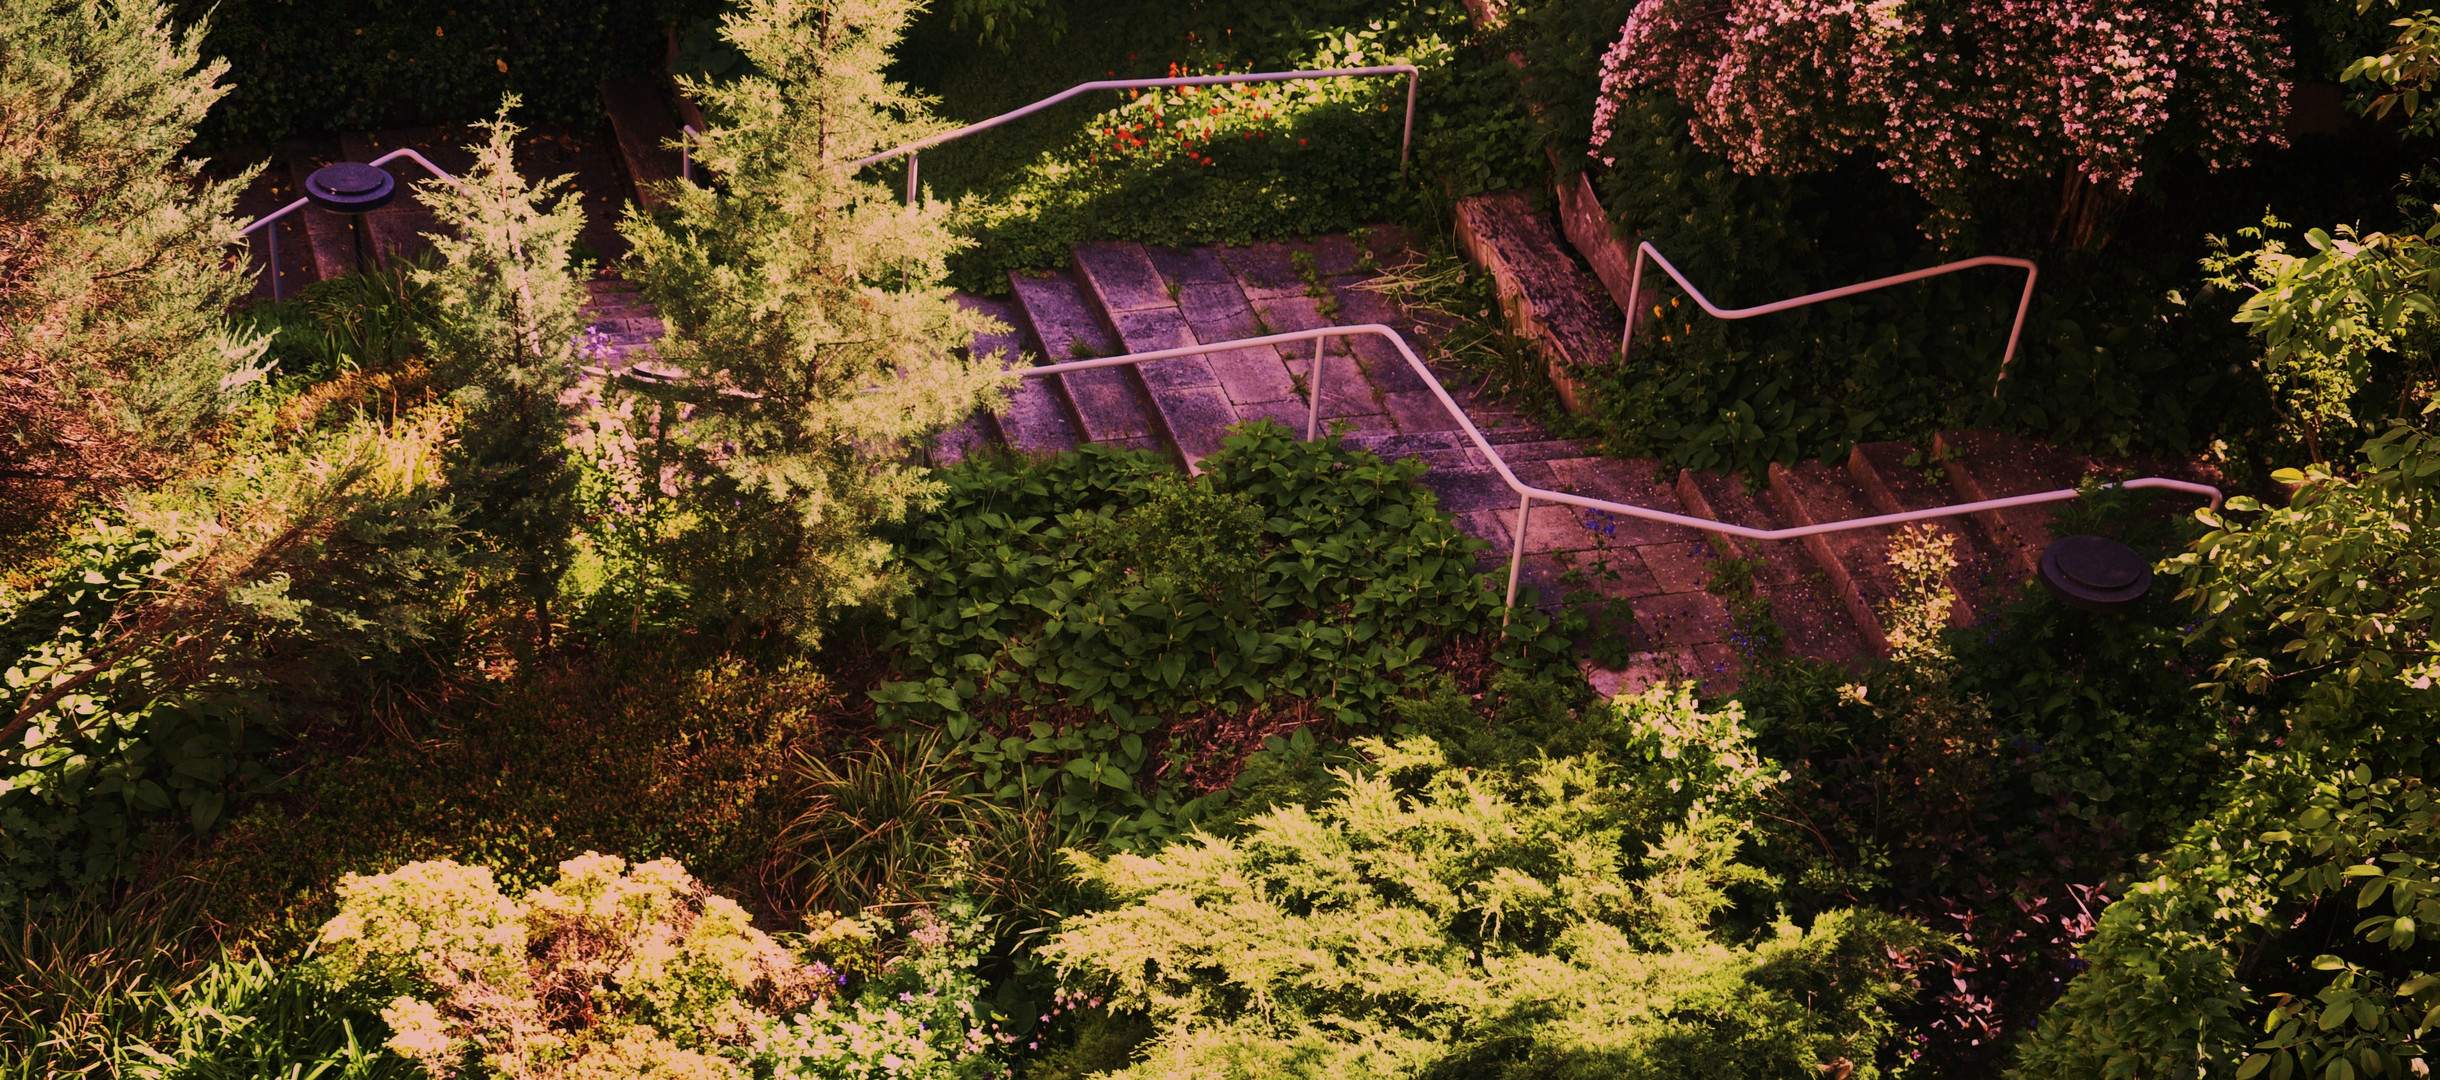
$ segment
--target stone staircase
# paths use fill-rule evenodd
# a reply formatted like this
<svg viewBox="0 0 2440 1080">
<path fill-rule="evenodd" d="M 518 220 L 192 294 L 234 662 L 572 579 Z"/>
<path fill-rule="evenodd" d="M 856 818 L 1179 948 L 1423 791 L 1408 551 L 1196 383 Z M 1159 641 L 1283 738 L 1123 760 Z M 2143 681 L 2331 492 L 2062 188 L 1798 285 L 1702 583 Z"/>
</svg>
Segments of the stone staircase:
<svg viewBox="0 0 2440 1080">
<path fill-rule="evenodd" d="M 1750 543 L 1688 528 L 1540 504 L 1528 524 L 1524 578 L 1547 608 L 1570 590 L 1609 605 L 1633 659 L 1620 669 L 1587 671 L 1605 689 L 1688 676 L 1725 689 L 1747 662 L 1726 599 L 1710 590 L 1721 559 L 1751 560 L 1752 578 L 1795 654 L 1848 663 L 1888 649 L 1881 615 L 1898 587 L 1886 555 L 1891 530 L 1870 529 L 1781 542 Z M 1427 353 L 1434 333 L 1365 285 L 1379 266 L 1413 257 L 1395 229 L 1378 229 L 1369 252 L 1346 236 L 1187 251 L 1108 241 L 1076 246 L 1069 269 L 1012 274 L 1009 298 L 960 297 L 1008 327 L 973 344 L 1018 366 L 1222 341 L 1323 326 L 1378 322 L 1397 328 Z M 1925 448 L 1887 442 L 1859 446 L 1841 462 L 1777 467 L 1760 483 L 1596 455 L 1585 443 L 1554 438 L 1502 401 L 1477 396 L 1458 372 L 1435 372 L 1522 480 L 1540 486 L 1756 528 L 1776 529 L 2067 487 L 2110 464 L 1993 433 L 1947 434 Z M 990 444 L 1047 453 L 1091 442 L 1159 452 L 1192 469 L 1235 423 L 1265 417 L 1302 430 L 1311 351 L 1269 347 L 1024 380 L 998 408 L 935 441 L 931 460 L 945 465 Z M 1325 347 L 1324 419 L 1342 423 L 1347 445 L 1427 463 L 1423 481 L 1468 532 L 1489 542 L 1481 564 L 1499 585 L 1516 528 L 1516 498 L 1395 352 L 1375 340 L 1335 339 Z M 1963 626 L 1991 616 L 2026 580 L 2049 533 L 2047 510 L 2033 508 L 1937 522 L 1957 540 L 1954 621 Z M 1299 256 L 1310 259 L 1318 282 L 1297 273 Z"/>
<path fill-rule="evenodd" d="M 2073 487 L 2090 473 L 2166 475 L 2218 485 L 2217 469 L 2196 462 L 2104 461 L 2013 436 L 1975 432 L 1939 434 L 1925 447 L 1883 442 L 1855 446 L 1842 461 L 1773 465 L 1766 476 L 1747 479 L 1681 472 L 1660 496 L 1622 500 L 1756 528 L 1788 528 Z M 1568 371 L 1615 359 L 1631 290 L 1639 290 L 1646 320 L 1667 279 L 1648 268 L 1639 289 L 1633 280 L 1633 240 L 1616 236 L 1587 174 L 1560 178 L 1555 151 L 1550 192 L 1504 192 L 1461 199 L 1456 211 L 1459 246 L 1493 279 L 1509 328 L 1540 354 L 1565 406 L 1580 411 L 1584 402 Z M 1894 529 L 1874 528 L 1757 544 L 1706 534 L 1714 558 L 1751 559 L 1758 591 L 1768 599 L 1793 653 L 1841 662 L 1888 651 L 1883 615 L 1898 586 L 1887 556 Z M 2052 540 L 2050 507 L 2031 506 L 1936 521 L 1955 541 L 1952 621 L 1963 627 L 1992 617 L 2035 573 L 2040 551 Z M 1668 659 L 1682 665 L 1691 644 L 1695 675 L 1713 679 L 1734 675 L 1693 604 L 1666 592 L 1632 600 L 1638 624 Z M 1543 539 L 1538 513 L 1528 550 L 1564 550 L 1581 537 Z M 1668 582 L 1667 552 L 1638 546 L 1658 581 Z M 1612 462 L 1612 469 L 1653 471 L 1654 462 Z M 1623 675 L 1629 682 L 1651 676 L 1649 665 Z M 1591 486 L 1566 489 L 1620 499 Z"/>
<path fill-rule="evenodd" d="M 1165 454 L 1188 468 L 1217 450 L 1229 426 L 1264 417 L 1302 431 L 1313 364 L 1325 364 L 1322 412 L 1350 445 L 1427 464 L 1423 481 L 1468 532 L 1488 542 L 1481 565 L 1500 588 L 1518 523 L 1515 497 L 1396 351 L 1376 339 L 1350 338 L 1288 348 L 1262 347 L 1021 381 L 998 406 L 937 437 L 924 453 L 944 465 L 992 444 L 1042 454 L 1095 442 Z M 1749 661 L 1727 599 L 1711 590 L 1727 559 L 1741 562 L 1795 654 L 1852 663 L 1888 647 L 1880 616 L 1896 585 L 1887 563 L 1888 530 L 1837 533 L 1799 541 L 1751 543 L 1700 530 L 1539 504 L 1526 527 L 1524 581 L 1547 608 L 1568 592 L 1607 606 L 1623 666 L 1587 672 L 1603 690 L 1689 676 L 1724 691 Z M 1123 242 L 1077 245 L 1066 269 L 1012 273 L 1008 297 L 959 296 L 1004 327 L 970 346 L 1023 366 L 1340 325 L 1378 322 L 1398 329 L 1428 357 L 1435 335 L 1365 282 L 1414 256 L 1404 236 L 1386 226 L 1369 232 L 1366 248 L 1347 235 L 1229 248 L 1170 249 Z M 1945 434 L 1923 448 L 1889 443 L 1859 446 L 1842 462 L 1775 467 L 1757 482 L 1599 456 L 1581 442 L 1553 438 L 1506 401 L 1482 396 L 1471 378 L 1435 373 L 1520 478 L 1533 485 L 1766 530 L 2072 486 L 2108 464 L 1997 433 Z M 1513 195 L 1465 200 L 1459 211 L 1461 243 L 1496 277 L 1510 324 L 1554 360 L 1554 375 L 1615 345 L 1626 273 L 1588 189 L 1563 192 L 1556 217 Z M 641 181 L 676 175 L 676 156 L 657 136 L 675 128 L 664 99 L 629 86 L 604 95 L 611 122 L 567 158 L 588 213 L 587 246 L 613 260 L 621 245 L 610 224 Z M 2037 506 L 1939 522 L 1957 540 L 1956 621 L 1987 619 L 2030 575 L 2050 532 L 2048 510 Z M 645 361 L 662 325 L 631 286 L 608 274 L 587 283 L 594 363 L 615 372 Z M 427 129 L 287 146 L 291 177 L 267 173 L 257 200 L 271 205 L 316 165 L 412 145 L 451 167 L 466 133 Z M 312 210 L 286 235 L 287 285 L 353 269 L 344 220 Z M 395 208 L 372 216 L 370 257 L 386 259 L 421 247 L 419 211 Z"/>
</svg>

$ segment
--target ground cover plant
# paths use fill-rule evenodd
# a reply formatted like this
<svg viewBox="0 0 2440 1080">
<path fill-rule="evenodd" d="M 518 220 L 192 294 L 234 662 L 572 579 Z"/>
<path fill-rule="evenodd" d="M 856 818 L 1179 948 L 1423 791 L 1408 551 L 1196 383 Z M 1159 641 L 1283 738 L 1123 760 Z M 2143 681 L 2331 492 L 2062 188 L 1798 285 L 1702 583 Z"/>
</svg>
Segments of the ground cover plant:
<svg viewBox="0 0 2440 1080">
<path fill-rule="evenodd" d="M 982 293 L 1004 293 L 1008 271 L 1063 266 L 1071 244 L 1099 238 L 1172 244 L 1233 243 L 1347 230 L 1386 220 L 1438 224 L 1450 195 L 1531 184 L 1543 166 L 1531 154 L 1528 120 L 1511 90 L 1503 56 L 1472 47 L 1479 37 L 1462 4 L 1437 1 L 1321 4 L 1242 0 L 1226 4 L 1045 6 L 991 34 L 977 35 L 967 4 L 937 8 L 916 24 L 895 72 L 939 97 L 941 114 L 962 122 L 980 121 L 1090 80 L 1293 70 L 1412 63 L 1422 68 L 1411 162 L 1400 159 L 1405 80 L 1384 77 L 1095 95 L 924 153 L 921 175 L 935 198 L 960 200 L 952 222 L 975 245 L 952 260 L 953 283 Z"/>
<path fill-rule="evenodd" d="M 1276 424 L 1258 421 L 1232 433 L 1191 479 L 1153 456 L 1091 447 L 1042 463 L 1002 459 L 943 471 L 947 497 L 904 541 L 915 582 L 892 645 L 902 678 L 879 690 L 882 721 L 937 730 L 996 796 L 1049 802 L 1061 821 L 1127 846 L 1160 841 L 1210 811 L 1233 778 L 1237 756 L 1311 724 L 1333 731 L 1370 727 L 1410 685 L 1449 667 L 1547 667 L 1564 646 L 1537 613 L 1503 628 L 1501 606 L 1474 571 L 1480 542 L 1464 535 L 1413 480 L 1421 466 L 1295 438 Z"/>
</svg>

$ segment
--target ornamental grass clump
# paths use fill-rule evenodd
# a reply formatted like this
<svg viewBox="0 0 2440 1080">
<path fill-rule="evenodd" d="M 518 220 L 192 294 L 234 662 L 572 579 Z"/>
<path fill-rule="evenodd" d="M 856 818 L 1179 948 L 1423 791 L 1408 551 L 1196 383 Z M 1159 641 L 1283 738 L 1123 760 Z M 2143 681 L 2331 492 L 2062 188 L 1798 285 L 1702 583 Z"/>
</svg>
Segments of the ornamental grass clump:
<svg viewBox="0 0 2440 1080">
<path fill-rule="evenodd" d="M 1113 1009 L 1148 1014 L 1155 1033 L 1119 1077 L 1566 1077 L 1878 1075 L 1874 1053 L 1891 1028 L 1887 1010 L 1913 992 L 1892 964 L 1934 940 L 1913 923 L 1871 911 L 1831 911 L 1803 929 L 1782 919 L 1749 937 L 1721 929 L 1729 910 L 1770 891 L 1768 876 L 1738 860 L 1742 819 L 1778 771 L 1754 753 L 1734 711 L 1704 714 L 1682 688 L 1659 687 L 1617 702 L 1641 752 L 1544 758 L 1505 768 L 1456 768 L 1430 737 L 1358 740 L 1367 764 L 1337 771 L 1338 790 L 1318 806 L 1284 805 L 1249 820 L 1231 837 L 1201 834 L 1150 855 L 1072 856 L 1081 879 L 1108 897 L 1107 908 L 1069 920 L 1042 950 L 1073 986 L 1107 995 Z"/>
</svg>

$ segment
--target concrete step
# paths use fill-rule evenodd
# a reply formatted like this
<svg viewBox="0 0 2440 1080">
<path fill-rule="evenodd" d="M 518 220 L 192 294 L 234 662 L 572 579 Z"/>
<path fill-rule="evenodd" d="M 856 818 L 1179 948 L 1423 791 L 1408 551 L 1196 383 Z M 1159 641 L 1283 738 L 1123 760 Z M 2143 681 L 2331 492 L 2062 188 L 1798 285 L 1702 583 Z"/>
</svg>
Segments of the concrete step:
<svg viewBox="0 0 2440 1080">
<path fill-rule="evenodd" d="M 1550 216 L 1533 211 L 1522 193 L 1508 192 L 1460 199 L 1456 212 L 1458 241 L 1469 257 L 1492 277 L 1511 329 L 1541 353 L 1563 404 L 1573 413 L 1586 410 L 1583 392 L 1567 374 L 1569 366 L 1599 364 L 1615 354 L 1625 323 L 1598 280 L 1570 257 L 1563 238 Z"/>
<path fill-rule="evenodd" d="M 1152 247 L 1145 252 L 1164 282 L 1164 292 L 1175 291 L 1178 311 L 1194 341 L 1208 343 L 1256 337 L 1282 329 L 1266 323 L 1217 248 L 1171 249 Z M 1258 347 L 1205 355 L 1204 359 L 1219 390 L 1239 422 L 1268 417 L 1300 434 L 1305 428 L 1309 402 L 1303 390 L 1310 367 L 1310 351 Z M 1348 379 L 1343 386 L 1325 382 L 1325 418 L 1374 412 L 1360 384 Z M 1334 363 L 1329 375 L 1339 376 L 1339 366 Z"/>
<path fill-rule="evenodd" d="M 1419 458 L 1432 467 L 1488 467 L 1488 463 L 1461 429 L 1380 435 L 1352 435 L 1342 439 L 1342 445 L 1368 451 L 1385 458 Z M 1583 440 L 1553 440 L 1539 428 L 1502 428 L 1483 432 L 1486 438 L 1512 466 L 1518 463 L 1593 456 L 1592 444 Z"/>
<path fill-rule="evenodd" d="M 1051 453 L 1074 448 L 1079 439 L 1051 378 L 1022 379 L 1012 387 L 1004 405 L 983 415 L 991 436 L 1011 448 L 1031 453 Z M 977 353 L 999 352 L 1008 367 L 1031 366 L 1036 358 L 1025 353 L 1022 315 L 1011 301 L 959 293 L 958 302 L 969 309 L 979 311 L 999 321 L 1006 329 L 998 333 L 977 336 L 971 347 Z"/>
<path fill-rule="evenodd" d="M 682 173 L 680 153 L 671 147 L 681 134 L 663 93 L 664 81 L 652 76 L 634 76 L 603 82 L 598 89 L 610 122 L 632 194 L 646 209 L 659 206 L 659 200 L 648 194 L 654 185 L 678 179 Z"/>
<path fill-rule="evenodd" d="M 2090 459 L 2014 435 L 1994 432 L 1954 432 L 1935 435 L 1933 450 L 1948 483 L 1960 501 L 1978 501 L 2075 487 L 2092 466 Z M 2040 553 L 2052 541 L 2052 507 L 2040 504 L 1979 513 L 1974 516 L 2004 560 L 2025 576 L 2037 573 Z"/>
<path fill-rule="evenodd" d="M 1788 653 L 1846 664 L 1868 654 L 1869 648 L 1837 592 L 1800 541 L 1743 541 L 1715 533 L 1706 535 L 1707 541 L 1723 557 L 1753 559 L 1756 593 L 1770 601 L 1773 616 L 1786 636 Z M 1780 529 L 1791 524 L 1755 497 L 1738 478 L 1681 469 L 1673 490 L 1690 515 L 1758 529 Z"/>
<path fill-rule="evenodd" d="M 1959 598 L 1951 617 L 1955 626 L 1970 626 L 1995 613 L 2025 579 L 1981 525 L 1961 516 L 1928 522 L 1953 536 L 1958 566 L 1950 575 L 1950 586 Z M 1902 443 L 1882 442 L 1854 446 L 1845 465 L 1876 513 L 1896 513 L 1953 504 L 1958 499 L 1925 473 L 1938 470 L 1936 465 L 1907 465 L 1910 455 L 1922 460 L 1920 450 Z"/>
<path fill-rule="evenodd" d="M 1201 343 L 1181 307 L 1184 285 L 1169 279 L 1156 267 L 1143 245 L 1125 242 L 1101 242 L 1078 245 L 1070 252 L 1076 273 L 1125 353 L 1151 352 Z M 1227 428 L 1241 420 L 1234 404 L 1222 387 L 1209 356 L 1191 356 L 1131 365 L 1128 369 L 1149 408 L 1150 417 L 1190 470 L 1202 459 L 1218 451 Z"/>
<path fill-rule="evenodd" d="M 1047 364 L 1123 353 L 1084 286 L 1066 272 L 1037 273 L 1018 271 L 1009 275 L 1026 342 Z M 1117 367 L 1053 376 L 1077 433 L 1085 440 L 1134 449 L 1168 452 L 1136 377 Z"/>
<path fill-rule="evenodd" d="M 1250 311 L 1255 334 L 1282 333 L 1374 321 L 1405 325 L 1402 312 L 1387 318 L 1366 318 L 1346 304 L 1341 288 L 1368 279 L 1367 252 L 1347 235 L 1334 235 L 1296 241 L 1266 242 L 1220 249 L 1218 253 Z M 1385 346 L 1371 338 L 1346 337 L 1327 339 L 1318 346 L 1322 375 L 1322 414 L 1326 422 L 1337 421 L 1366 436 L 1454 428 L 1445 417 L 1392 415 L 1393 391 L 1408 388 L 1397 383 L 1397 373 L 1378 370 L 1369 357 Z M 1315 367 L 1317 345 L 1299 344 L 1279 348 L 1303 405 L 1302 389 Z M 1293 426 L 1302 430 L 1302 416 Z"/>
<path fill-rule="evenodd" d="M 1886 653 L 1890 647 L 1879 612 L 1898 594 L 1898 582 L 1886 558 L 1893 529 L 1874 527 L 1807 536 L 1800 543 L 1824 573 L 1866 644 L 1875 652 Z M 1854 480 L 1843 471 L 1815 462 L 1802 462 L 1793 468 L 1771 464 L 1767 489 L 1773 509 L 1792 526 L 1812 525 L 1872 516 L 1872 506 Z"/>
<path fill-rule="evenodd" d="M 1715 554 L 1696 529 L 1641 518 L 1536 502 L 1525 539 L 1523 582 L 1537 589 L 1545 606 L 1554 606 L 1571 592 L 1594 619 L 1596 634 L 1628 637 L 1599 643 L 1628 658 L 1620 669 L 1604 669 L 1586 662 L 1586 674 L 1604 693 L 1664 680 L 1697 679 L 1715 693 L 1735 689 L 1748 651 L 1740 647 L 1737 622 L 1724 597 L 1710 591 Z M 1584 455 L 1513 462 L 1520 479 L 1537 486 L 1675 514 L 1688 513 L 1652 462 Z M 1514 550 L 1516 499 L 1503 487 L 1475 494 L 1498 496 L 1505 506 L 1460 514 L 1460 524 L 1494 544 L 1487 554 L 1504 558 Z M 1509 443 L 1500 449 L 1561 446 L 1556 440 Z M 1503 578 L 1504 565 L 1490 571 Z"/>
</svg>

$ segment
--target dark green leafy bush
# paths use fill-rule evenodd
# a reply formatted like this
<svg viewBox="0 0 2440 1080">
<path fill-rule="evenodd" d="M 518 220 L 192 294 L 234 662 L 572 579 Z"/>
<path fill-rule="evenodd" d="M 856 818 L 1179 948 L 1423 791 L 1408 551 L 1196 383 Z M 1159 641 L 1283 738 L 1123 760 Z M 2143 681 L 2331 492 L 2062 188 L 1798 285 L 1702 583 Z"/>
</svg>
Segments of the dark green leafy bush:
<svg viewBox="0 0 2440 1080">
<path fill-rule="evenodd" d="M 1422 465 L 1299 440 L 1265 421 L 1237 430 L 1190 481 L 1156 458 L 1094 446 L 1044 461 L 971 464 L 944 471 L 945 500 L 903 542 L 913 594 L 902 601 L 900 680 L 878 690 L 884 721 L 943 729 L 986 789 L 1008 799 L 1032 794 L 1055 803 L 1059 817 L 1128 845 L 1160 838 L 1211 809 L 1241 755 L 1269 735 L 1312 724 L 1372 726 L 1416 679 L 1454 663 L 1548 664 L 1565 644 L 1529 614 L 1502 636 L 1500 601 L 1474 572 L 1479 542 L 1462 534 L 1414 480 Z"/>
<path fill-rule="evenodd" d="M 617 0 L 586 4 L 480 3 L 433 0 L 328 8 L 281 0 L 194 1 L 177 4 L 182 21 L 207 23 L 203 52 L 228 59 L 235 89 L 206 122 L 202 134 L 209 141 L 271 140 L 298 133 L 324 133 L 472 121 L 492 114 L 504 93 L 518 93 L 528 104 L 533 122 L 589 122 L 600 116 L 597 85 L 606 79 L 651 71 L 663 55 L 667 27 L 688 9 L 710 6 L 685 0 Z"/>
<path fill-rule="evenodd" d="M 2209 660 L 2187 641 L 2188 608 L 2164 584 L 2135 609 L 2102 615 L 2072 609 L 2033 585 L 1977 625 L 1944 632 L 1941 654 L 1879 664 L 1863 673 L 1800 662 L 1781 665 L 1742 691 L 1768 752 L 1789 764 L 1791 780 L 1780 786 L 1759 862 L 1800 885 L 1798 906 L 1874 903 L 1957 933 L 1971 952 L 1947 959 L 1909 1015 L 1927 1066 L 1944 1076 L 1990 1072 L 2079 969 L 2076 948 L 2125 876 L 2206 812 L 2220 783 L 2277 733 L 2258 709 L 2197 694 Z M 2093 492 L 2055 525 L 2060 532 L 2116 535 L 2156 559 L 2178 551 L 2192 526 L 2161 517 L 2144 496 Z"/>
<path fill-rule="evenodd" d="M 1188 87 L 1146 96 L 1090 119 L 1087 132 L 1025 167 L 1007 187 L 959 202 L 950 224 L 975 243 L 951 259 L 952 283 L 975 291 L 1006 292 L 1008 270 L 1063 266 L 1073 243 L 1116 238 L 1168 245 L 1240 244 L 1262 239 L 1343 231 L 1391 216 L 1415 197 L 1400 181 L 1398 162 L 1404 82 L 1370 78 L 1361 85 L 1327 92 Z"/>
<path fill-rule="evenodd" d="M 2274 475 L 2300 489 L 2286 508 L 2233 498 L 2192 551 L 2173 561 L 2197 613 L 2192 639 L 2218 655 L 2204 682 L 2213 698 L 2257 706 L 2282 722 L 2277 748 L 2255 752 L 2215 793 L 2212 813 L 2200 817 L 2106 913 L 2082 955 L 2093 967 L 2072 983 L 2019 1058 L 2025 1076 L 2057 1078 L 2179 1069 L 2263 1079 L 2419 1075 L 2406 1064 L 2430 1053 L 2431 1010 L 2440 1004 L 2431 904 L 2440 842 L 2430 801 L 2436 695 L 2434 565 L 2440 558 L 2432 483 L 2440 474 L 2440 441 L 2402 424 L 2370 443 L 2352 475 L 2321 466 Z"/>
<path fill-rule="evenodd" d="M 129 501 L 113 521 L 98 518 L 69 542 L 59 566 L 34 589 L 0 591 L 1 739 L 12 748 L 0 777 L 0 902 L 56 885 L 107 882 L 131 871 L 146 844 L 173 831 L 208 831 L 232 796 L 260 789 L 267 777 L 260 762 L 282 708 L 323 701 L 340 688 L 363 689 L 369 673 L 432 638 L 457 568 L 457 518 L 432 482 L 448 423 L 430 412 L 386 425 L 361 419 L 341 431 L 309 433 L 283 445 L 268 406 L 253 409 L 246 429 L 230 433 L 219 466 Z"/>
</svg>

